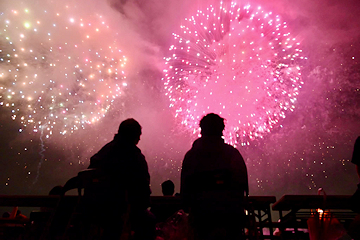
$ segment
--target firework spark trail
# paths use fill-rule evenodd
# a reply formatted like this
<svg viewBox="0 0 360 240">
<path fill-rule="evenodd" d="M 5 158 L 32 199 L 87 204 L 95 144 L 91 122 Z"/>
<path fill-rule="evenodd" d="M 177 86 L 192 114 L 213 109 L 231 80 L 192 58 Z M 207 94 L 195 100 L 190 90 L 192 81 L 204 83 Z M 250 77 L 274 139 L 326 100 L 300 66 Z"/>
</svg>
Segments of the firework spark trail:
<svg viewBox="0 0 360 240">
<path fill-rule="evenodd" d="M 229 5 L 221 3 L 218 9 L 210 5 L 205 11 L 198 10 L 196 15 L 186 19 L 181 28 L 181 34 L 173 33 L 175 44 L 170 47 L 170 54 L 165 59 L 167 66 L 164 71 L 164 82 L 170 102 L 170 107 L 175 108 L 175 116 L 181 118 L 181 123 L 195 134 L 199 134 L 198 123 L 201 117 L 207 113 L 212 112 L 218 113 L 227 120 L 225 134 L 225 140 L 232 145 L 249 144 L 249 140 L 261 137 L 275 126 L 281 118 L 285 118 L 285 112 L 294 110 L 297 97 L 302 84 L 300 62 L 307 57 L 302 57 L 302 50 L 298 48 L 299 43 L 289 33 L 286 22 L 281 21 L 280 17 L 251 6 L 240 6 L 235 3 Z"/>
<path fill-rule="evenodd" d="M 40 159 L 37 168 L 36 176 L 34 182 L 33 180 L 33 185 L 37 183 L 40 174 L 40 170 L 43 162 L 45 158 L 44 152 L 45 152 L 44 142 L 43 138 L 44 132 L 44 128 L 47 128 L 44 126 L 40 126 L 40 146 L 41 148 L 39 153 L 40 157 Z"/>
<path fill-rule="evenodd" d="M 55 132 L 59 134 L 66 134 L 85 127 L 98 121 L 105 116 L 115 101 L 123 96 L 127 85 L 124 69 L 127 60 L 116 44 L 116 33 L 110 30 L 103 17 L 99 14 L 87 15 L 85 19 L 75 14 L 76 12 L 67 6 L 61 11 L 52 11 L 33 9 L 24 7 L 7 11 L 0 17 L 0 105 L 12 108 L 12 120 L 18 119 L 26 127 L 32 127 L 34 132 L 44 131 L 46 139 Z M 47 129 L 41 129 L 45 124 Z"/>
</svg>

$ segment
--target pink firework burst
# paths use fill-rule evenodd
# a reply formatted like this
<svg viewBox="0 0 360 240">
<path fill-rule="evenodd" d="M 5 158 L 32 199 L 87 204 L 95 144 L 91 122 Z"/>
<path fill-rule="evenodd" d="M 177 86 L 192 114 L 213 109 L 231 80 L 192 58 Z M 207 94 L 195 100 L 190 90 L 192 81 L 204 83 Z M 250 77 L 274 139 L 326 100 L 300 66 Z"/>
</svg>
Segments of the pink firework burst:
<svg viewBox="0 0 360 240">
<path fill-rule="evenodd" d="M 282 21 L 279 16 L 275 16 L 270 12 L 264 12 L 260 7 L 254 8 L 249 5 L 243 6 L 236 3 L 226 4 L 220 3 L 219 7 L 210 6 L 204 11 L 198 10 L 196 15 L 186 19 L 182 25 L 180 33 L 172 33 L 175 43 L 169 47 L 170 54 L 165 59 L 167 66 L 164 71 L 164 82 L 166 93 L 170 100 L 170 107 L 175 109 L 175 116 L 180 118 L 183 125 L 195 134 L 199 133 L 198 125 L 201 117 L 210 112 L 217 113 L 226 119 L 225 140 L 232 145 L 239 145 L 249 144 L 249 141 L 263 136 L 274 128 L 281 118 L 285 118 L 286 111 L 293 111 L 302 84 L 301 73 L 301 60 L 307 58 L 302 56 L 302 51 L 299 47 L 300 43 L 290 34 L 286 22 Z"/>
</svg>

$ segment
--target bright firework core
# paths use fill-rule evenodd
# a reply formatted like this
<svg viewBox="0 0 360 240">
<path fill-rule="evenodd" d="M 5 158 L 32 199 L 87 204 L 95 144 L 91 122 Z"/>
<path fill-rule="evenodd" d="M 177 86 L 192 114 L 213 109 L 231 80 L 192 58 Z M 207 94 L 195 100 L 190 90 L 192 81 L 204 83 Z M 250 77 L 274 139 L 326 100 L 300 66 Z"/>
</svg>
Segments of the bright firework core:
<svg viewBox="0 0 360 240">
<path fill-rule="evenodd" d="M 219 7 L 210 6 L 204 11 L 198 10 L 196 15 L 186 18 L 180 33 L 173 33 L 175 44 L 170 47 L 170 54 L 166 61 L 167 67 L 164 71 L 165 75 L 164 80 L 165 88 L 171 102 L 169 106 L 175 109 L 176 115 L 189 130 L 197 134 L 199 133 L 198 125 L 201 117 L 210 112 L 217 113 L 226 119 L 225 140 L 232 145 L 240 145 L 249 144 L 249 140 L 261 137 L 275 127 L 280 118 L 285 118 L 285 112 L 294 110 L 297 97 L 302 84 L 301 75 L 301 61 L 305 60 L 299 47 L 300 43 L 291 35 L 285 22 L 281 21 L 280 17 L 263 11 L 260 7 L 254 8 L 249 5 L 227 4 L 221 2 Z"/>
</svg>

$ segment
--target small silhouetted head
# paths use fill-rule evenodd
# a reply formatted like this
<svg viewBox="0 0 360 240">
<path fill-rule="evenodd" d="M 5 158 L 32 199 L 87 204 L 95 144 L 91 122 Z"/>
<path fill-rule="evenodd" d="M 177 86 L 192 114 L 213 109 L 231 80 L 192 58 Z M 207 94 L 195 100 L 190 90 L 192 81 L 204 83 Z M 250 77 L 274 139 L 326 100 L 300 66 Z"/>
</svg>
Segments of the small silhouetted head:
<svg viewBox="0 0 360 240">
<path fill-rule="evenodd" d="M 219 115 L 212 113 L 210 113 L 203 117 L 200 122 L 201 134 L 203 136 L 222 136 L 222 131 L 223 131 L 225 127 L 224 123 L 224 119 L 219 116 Z"/>
<path fill-rule="evenodd" d="M 128 118 L 130 119 L 127 119 L 122 122 L 121 123 L 119 127 L 118 134 L 121 138 L 133 143 L 137 144 L 139 142 L 142 128 L 140 124 L 134 119 L 132 118 Z"/>
<path fill-rule="evenodd" d="M 166 180 L 168 181 L 165 181 L 161 184 L 162 190 L 163 195 L 166 196 L 171 196 L 173 195 L 175 190 L 175 186 L 173 182 L 170 180 Z"/>
<path fill-rule="evenodd" d="M 49 195 L 58 195 L 60 196 L 64 194 L 63 190 L 63 186 L 59 185 L 54 187 L 50 190 Z"/>
<path fill-rule="evenodd" d="M 10 213 L 8 212 L 4 212 L 2 216 L 2 218 L 9 218 L 10 217 Z"/>
</svg>

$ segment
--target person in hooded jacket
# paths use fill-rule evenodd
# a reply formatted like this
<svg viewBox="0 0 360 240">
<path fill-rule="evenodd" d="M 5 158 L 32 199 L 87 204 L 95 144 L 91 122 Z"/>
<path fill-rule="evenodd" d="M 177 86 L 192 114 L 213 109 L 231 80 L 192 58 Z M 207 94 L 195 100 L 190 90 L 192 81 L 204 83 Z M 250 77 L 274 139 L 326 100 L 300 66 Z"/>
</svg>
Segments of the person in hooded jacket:
<svg viewBox="0 0 360 240">
<path fill-rule="evenodd" d="M 101 187 L 100 191 L 104 192 L 103 196 L 104 204 L 106 208 L 105 213 L 114 223 L 114 229 L 103 233 L 110 235 L 103 238 L 106 239 L 116 239 L 121 231 L 116 219 L 120 220 L 121 214 L 125 214 L 126 211 L 130 211 L 129 216 L 131 229 L 134 233 L 134 238 L 143 240 L 155 238 L 155 221 L 154 217 L 147 209 L 150 205 L 150 196 L 151 192 L 150 185 L 150 176 L 148 170 L 148 166 L 144 156 L 141 151 L 137 146 L 140 139 L 141 131 L 141 125 L 134 119 L 130 118 L 121 122 L 118 131 L 113 140 L 105 145 L 101 150 L 91 157 L 90 162 L 89 169 L 97 169 L 102 171 L 106 177 L 106 186 Z"/>
<path fill-rule="evenodd" d="M 225 127 L 223 118 L 216 114 L 210 113 L 203 117 L 200 122 L 201 133 L 201 137 L 194 141 L 192 147 L 185 155 L 182 165 L 180 194 L 183 200 L 184 207 L 189 213 L 189 222 L 192 230 L 191 235 L 196 239 L 241 239 L 242 235 L 241 226 L 244 226 L 245 219 L 244 208 L 244 198 L 249 193 L 247 168 L 243 158 L 238 150 L 232 146 L 225 143 L 222 137 L 222 133 Z"/>
</svg>

